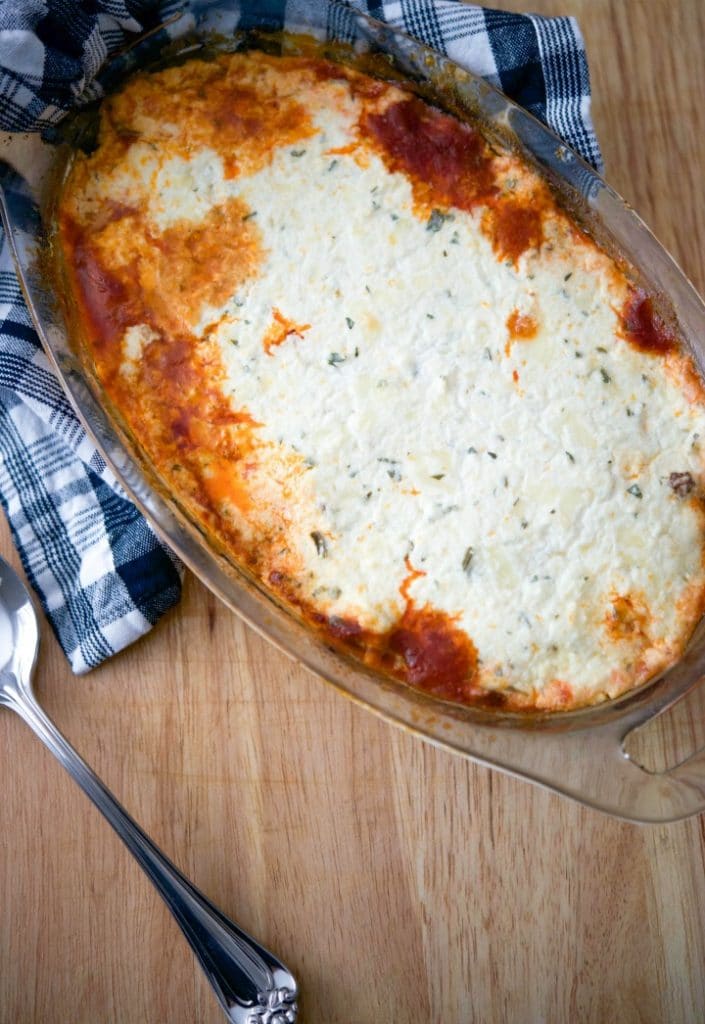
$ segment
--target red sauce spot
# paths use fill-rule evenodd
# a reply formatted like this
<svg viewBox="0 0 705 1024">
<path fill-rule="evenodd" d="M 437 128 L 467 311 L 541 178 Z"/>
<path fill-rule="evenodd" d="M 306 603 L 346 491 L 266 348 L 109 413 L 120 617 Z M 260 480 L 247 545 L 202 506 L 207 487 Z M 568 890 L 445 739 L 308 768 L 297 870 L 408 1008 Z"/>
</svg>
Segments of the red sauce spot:
<svg viewBox="0 0 705 1024">
<path fill-rule="evenodd" d="M 515 368 L 512 372 L 512 377 L 514 382 L 517 383 L 519 382 L 519 377 L 518 373 L 516 369 Z"/>
<path fill-rule="evenodd" d="M 567 706 L 571 704 L 574 698 L 573 690 L 570 684 L 562 680 L 556 679 L 551 681 L 550 687 L 556 706 Z"/>
<path fill-rule="evenodd" d="M 344 641 L 350 641 L 361 637 L 363 632 L 362 628 L 356 620 L 331 616 L 327 623 L 328 629 L 333 636 Z"/>
<path fill-rule="evenodd" d="M 677 346 L 676 337 L 654 308 L 652 298 L 640 289 L 634 289 L 628 299 L 621 313 L 621 326 L 622 336 L 639 351 L 650 354 L 663 355 L 673 351 Z"/>
<path fill-rule="evenodd" d="M 359 142 L 353 140 L 353 142 L 337 147 L 333 147 L 325 151 L 325 155 L 349 155 L 355 152 L 359 146 Z"/>
<path fill-rule="evenodd" d="M 520 256 L 529 249 L 538 249 L 543 241 L 542 214 L 541 205 L 529 205 L 505 199 L 500 203 L 496 203 L 483 220 L 483 227 L 491 239 L 495 253 L 501 260 L 511 260 L 516 264 Z"/>
<path fill-rule="evenodd" d="M 264 424 L 254 419 L 254 417 L 246 410 L 237 410 L 232 413 L 231 422 L 239 424 L 246 424 L 253 427 L 262 427 Z"/>
<path fill-rule="evenodd" d="M 405 603 L 404 611 L 396 623 L 384 633 L 363 629 L 355 619 L 326 617 L 304 606 L 304 613 L 308 619 L 323 626 L 330 637 L 356 652 L 368 664 L 443 699 L 468 703 L 502 703 L 477 686 L 477 650 L 467 634 L 457 627 L 454 617 L 428 605 L 418 609 L 409 594 L 411 584 L 426 573 L 413 567 L 407 555 L 405 559 L 407 574 L 399 588 Z"/>
<path fill-rule="evenodd" d="M 382 113 L 364 114 L 359 129 L 380 148 L 383 160 L 390 170 L 410 175 L 416 201 L 424 205 L 446 205 L 468 210 L 492 197 L 497 191 L 491 153 L 483 137 L 469 126 L 431 107 L 414 96 L 391 105 Z"/>
<path fill-rule="evenodd" d="M 350 84 L 351 92 L 355 95 L 364 97 L 370 99 L 374 99 L 382 95 L 388 87 L 386 82 L 362 75 L 356 75 L 350 78 Z"/>
<path fill-rule="evenodd" d="M 413 685 L 448 700 L 467 701 L 477 673 L 477 651 L 466 633 L 457 627 L 453 618 L 446 613 L 428 606 L 418 609 L 409 594 L 409 589 L 414 580 L 425 575 L 423 571 L 413 568 L 407 555 L 405 562 L 408 573 L 399 588 L 407 606 L 399 621 L 385 635 L 370 638 L 379 653 L 379 659 L 389 671 Z"/>
<path fill-rule="evenodd" d="M 110 223 L 138 214 L 139 211 L 137 207 L 112 199 L 108 199 L 103 203 L 101 208 L 97 212 L 92 223 L 93 230 L 97 232 L 101 230 Z"/>
<path fill-rule="evenodd" d="M 223 159 L 223 175 L 225 180 L 232 180 L 238 176 L 240 168 L 236 158 L 231 154 Z"/>
<path fill-rule="evenodd" d="M 154 389 L 154 394 L 164 391 L 164 379 L 169 380 L 171 385 L 183 391 L 198 384 L 198 378 L 192 361 L 193 341 L 187 337 L 170 337 L 168 343 L 149 347 L 143 355 L 141 373 L 146 386 Z"/>
<path fill-rule="evenodd" d="M 511 340 L 528 340 L 533 339 L 536 335 L 538 328 L 537 322 L 533 316 L 529 314 L 522 314 L 518 309 L 514 309 L 507 319 L 506 324 Z"/>
<path fill-rule="evenodd" d="M 126 327 L 135 322 L 136 311 L 127 286 L 102 266 L 94 248 L 89 242 L 87 233 L 70 218 L 65 216 L 60 224 L 63 238 L 72 256 L 71 270 L 75 278 L 78 292 L 83 300 L 83 313 L 99 358 L 110 363 L 108 370 L 114 372 L 120 361 L 120 343 Z M 108 360 L 109 354 L 114 357 Z"/>
<path fill-rule="evenodd" d="M 266 332 L 263 341 L 263 346 L 266 353 L 271 356 L 271 349 L 280 345 L 291 335 L 293 334 L 301 338 L 306 330 L 310 329 L 311 324 L 297 324 L 283 315 L 278 308 L 274 307 L 272 312 L 273 322 Z"/>
<path fill-rule="evenodd" d="M 328 60 L 315 59 L 308 65 L 313 72 L 315 80 L 322 82 L 331 80 L 346 81 L 352 94 L 363 97 L 373 99 L 382 94 L 388 87 L 387 82 L 359 73 L 352 69 Z"/>
<path fill-rule="evenodd" d="M 419 215 L 427 214 L 434 207 L 452 207 L 470 211 L 480 204 L 488 207 L 482 221 L 482 229 L 489 238 L 499 259 L 517 261 L 523 252 L 540 247 L 543 241 L 543 212 L 549 198 L 546 190 L 539 189 L 531 197 L 519 199 L 501 195 L 497 184 L 494 155 L 482 135 L 466 124 L 429 106 L 414 96 L 391 105 L 382 113 L 365 113 L 359 122 L 360 134 L 377 146 L 388 169 L 406 174 L 410 179 Z"/>
<path fill-rule="evenodd" d="M 262 99 L 254 89 L 228 83 L 227 91 L 218 97 L 219 101 L 212 107 L 211 122 L 216 131 L 228 130 L 236 134 L 240 139 L 255 138 L 263 132 L 263 121 L 261 117 L 252 115 L 254 111 L 262 108 Z"/>
<path fill-rule="evenodd" d="M 214 507 L 225 505 L 233 506 L 245 514 L 251 511 L 253 504 L 252 496 L 238 473 L 238 465 L 234 460 L 215 457 L 210 459 L 206 472 L 200 472 L 199 478 L 205 493 Z"/>
<path fill-rule="evenodd" d="M 472 642 L 464 632 L 456 627 L 451 617 L 446 613 L 427 606 L 420 609 L 408 605 L 399 625 L 390 632 L 388 640 L 389 649 L 402 657 L 404 664 L 403 674 L 408 682 L 445 699 L 460 701 L 467 699 L 468 689 L 477 673 L 477 652 Z"/>
<path fill-rule="evenodd" d="M 624 595 L 613 594 L 610 598 L 610 605 L 604 620 L 604 625 L 610 639 L 614 641 L 639 641 L 643 643 L 648 643 L 648 628 L 651 616 L 644 597 L 637 593 L 628 593 Z"/>
<path fill-rule="evenodd" d="M 424 571 L 417 569 L 411 564 L 409 556 L 407 554 L 404 559 L 407 575 L 402 582 L 399 588 L 399 592 L 404 599 L 408 606 L 412 600 L 409 594 L 409 589 L 412 583 L 417 579 L 427 575 Z"/>
<path fill-rule="evenodd" d="M 363 75 L 351 68 L 347 68 L 332 60 L 323 60 L 317 58 L 313 60 L 305 62 L 305 66 L 308 70 L 312 71 L 317 82 L 346 82 L 352 94 L 358 96 L 362 96 L 368 99 L 374 99 L 379 96 L 388 88 L 387 83 L 367 75 Z"/>
<path fill-rule="evenodd" d="M 311 69 L 316 80 L 322 82 L 332 80 L 337 80 L 344 81 L 349 79 L 349 75 L 345 67 L 332 61 L 321 59 L 311 62 Z"/>
<path fill-rule="evenodd" d="M 171 427 L 173 435 L 179 446 L 190 444 L 190 431 L 191 415 L 187 409 L 177 411 L 172 419 Z"/>
</svg>

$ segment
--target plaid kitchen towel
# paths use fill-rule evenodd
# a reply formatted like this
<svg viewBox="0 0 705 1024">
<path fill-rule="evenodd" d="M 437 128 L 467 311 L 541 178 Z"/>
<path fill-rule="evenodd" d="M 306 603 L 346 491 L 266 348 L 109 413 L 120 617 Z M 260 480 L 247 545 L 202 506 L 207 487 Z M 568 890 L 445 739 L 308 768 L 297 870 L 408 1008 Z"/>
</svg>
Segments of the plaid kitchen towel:
<svg viewBox="0 0 705 1024">
<path fill-rule="evenodd" d="M 0 497 L 28 577 L 75 672 L 88 671 L 147 631 L 180 596 L 179 568 L 124 493 L 74 415 L 38 342 L 15 276 L 7 243 L 0 244 Z M 162 4 L 143 0 L 0 0 L 0 130 L 41 131 L 47 136 L 68 110 L 100 97 L 102 89 L 99 74 L 105 60 L 139 35 L 169 20 L 165 33 L 174 38 L 198 24 L 211 24 L 221 32 L 247 25 L 249 11 L 265 13 L 284 27 L 296 27 L 303 0 L 235 0 L 226 6 L 205 0 L 171 0 Z M 416 37 L 492 82 L 552 127 L 595 166 L 600 167 L 600 155 L 589 116 L 590 89 L 583 43 L 576 20 L 504 13 L 454 0 L 350 0 L 349 4 Z M 349 28 L 344 9 L 329 19 L 328 36 L 344 39 Z M 15 199 L 29 203 L 19 182 Z"/>
</svg>

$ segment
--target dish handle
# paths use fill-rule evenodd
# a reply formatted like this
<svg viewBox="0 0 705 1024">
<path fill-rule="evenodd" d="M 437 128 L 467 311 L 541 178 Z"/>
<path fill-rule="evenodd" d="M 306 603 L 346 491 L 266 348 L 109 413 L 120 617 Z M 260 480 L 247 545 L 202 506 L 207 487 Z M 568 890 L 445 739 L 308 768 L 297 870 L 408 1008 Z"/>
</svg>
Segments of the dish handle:
<svg viewBox="0 0 705 1024">
<path fill-rule="evenodd" d="M 505 722 L 498 726 L 476 724 L 471 730 L 451 712 L 439 717 L 433 725 L 415 729 L 442 746 L 449 747 L 477 761 L 569 797 L 581 803 L 627 821 L 645 824 L 673 822 L 705 812 L 705 745 L 666 770 L 652 770 L 639 764 L 628 751 L 628 738 L 665 714 L 705 679 L 705 645 L 702 638 L 661 679 L 610 704 L 537 720 Z"/>
</svg>

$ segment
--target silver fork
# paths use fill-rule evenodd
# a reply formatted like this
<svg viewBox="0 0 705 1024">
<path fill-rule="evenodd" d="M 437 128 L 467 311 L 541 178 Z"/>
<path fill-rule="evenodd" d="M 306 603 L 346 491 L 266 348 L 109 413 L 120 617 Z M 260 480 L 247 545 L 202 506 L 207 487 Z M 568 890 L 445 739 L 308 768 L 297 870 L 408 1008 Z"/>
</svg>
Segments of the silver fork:
<svg viewBox="0 0 705 1024">
<path fill-rule="evenodd" d="M 54 725 L 37 702 L 32 689 L 32 678 L 39 645 L 39 634 L 37 617 L 27 589 L 13 569 L 0 557 L 0 704 L 15 710 L 57 758 L 104 816 L 144 870 L 166 903 L 198 959 L 228 1019 L 235 1024 L 295 1024 L 297 1016 L 297 984 L 291 972 L 273 955 L 228 919 L 171 863 L 121 805 Z"/>
</svg>

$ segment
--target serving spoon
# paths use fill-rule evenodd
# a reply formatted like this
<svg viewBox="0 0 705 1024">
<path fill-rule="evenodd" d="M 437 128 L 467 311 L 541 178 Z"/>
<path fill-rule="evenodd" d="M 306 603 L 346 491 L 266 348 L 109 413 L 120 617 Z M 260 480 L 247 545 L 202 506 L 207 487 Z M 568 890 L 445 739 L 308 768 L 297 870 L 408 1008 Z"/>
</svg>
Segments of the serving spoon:
<svg viewBox="0 0 705 1024">
<path fill-rule="evenodd" d="M 165 856 L 127 812 L 58 730 L 39 705 L 32 690 L 32 680 L 39 644 L 38 620 L 30 595 L 17 573 L 0 557 L 0 704 L 15 710 L 57 758 L 104 816 L 150 878 L 176 920 L 198 959 L 228 1019 L 235 1024 L 294 1024 L 297 1018 L 297 984 L 291 972 L 275 957 L 223 915 Z"/>
</svg>

